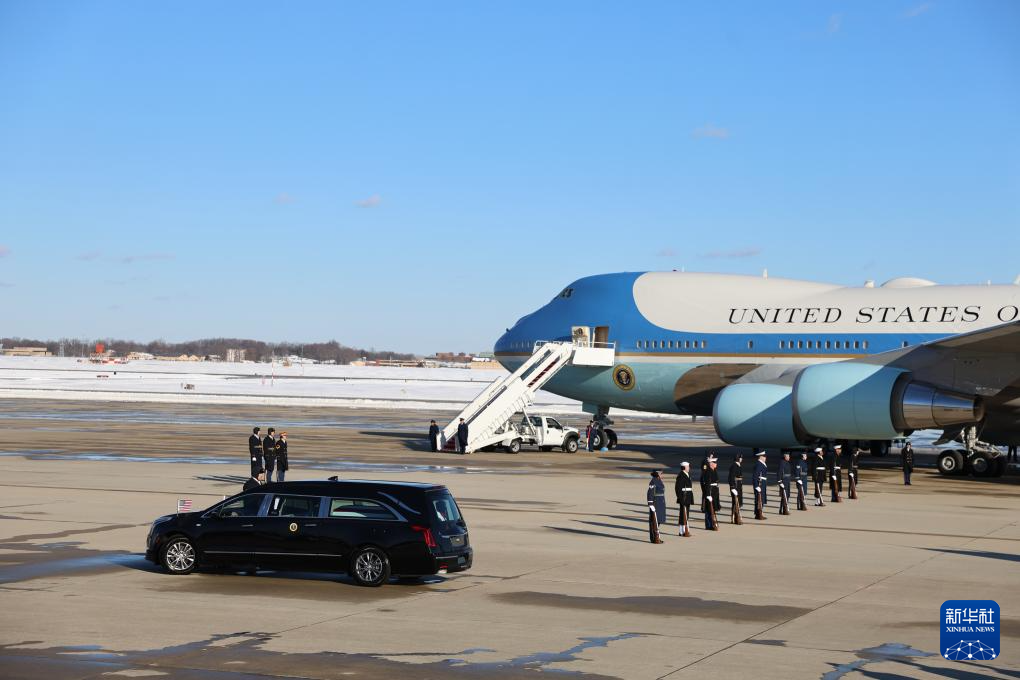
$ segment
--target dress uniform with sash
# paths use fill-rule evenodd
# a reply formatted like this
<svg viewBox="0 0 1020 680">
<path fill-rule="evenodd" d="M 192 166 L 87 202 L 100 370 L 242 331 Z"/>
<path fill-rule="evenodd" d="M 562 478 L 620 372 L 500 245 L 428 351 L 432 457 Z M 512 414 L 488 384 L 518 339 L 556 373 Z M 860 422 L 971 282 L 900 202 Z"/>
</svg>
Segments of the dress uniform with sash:
<svg viewBox="0 0 1020 680">
<path fill-rule="evenodd" d="M 259 436 L 260 428 L 255 427 L 248 441 L 251 471 L 251 476 L 257 478 L 258 474 L 263 470 L 262 449 L 262 441 Z"/>
<path fill-rule="evenodd" d="M 826 464 L 823 455 L 823 451 L 820 447 L 815 449 L 815 455 L 813 461 L 813 473 L 815 506 L 824 506 L 822 496 L 824 485 L 826 478 Z"/>
<path fill-rule="evenodd" d="M 675 485 L 675 490 L 678 506 L 679 504 L 679 516 L 680 536 L 691 537 L 689 529 L 690 508 L 693 503 L 693 485 L 689 470 L 689 463 L 683 462 L 681 465 L 681 472 L 678 474 Z"/>
<path fill-rule="evenodd" d="M 858 478 L 860 449 L 855 446 L 849 448 L 847 457 L 849 490 L 848 499 L 857 500 L 857 487 L 859 483 L 859 476 Z"/>
<path fill-rule="evenodd" d="M 728 474 L 728 484 L 730 488 L 731 512 L 731 521 L 735 524 L 742 524 L 740 512 L 742 508 L 743 501 L 742 490 L 742 456 L 739 452 L 730 466 Z"/>
<path fill-rule="evenodd" d="M 719 481 L 718 474 L 715 468 L 717 460 L 714 456 L 710 456 L 701 477 L 700 482 L 702 494 L 702 511 L 704 512 L 706 529 L 718 531 L 718 523 L 714 519 L 721 508 L 718 485 Z"/>
<path fill-rule="evenodd" d="M 826 472 L 830 491 L 830 502 L 835 503 L 840 502 L 840 499 L 837 487 L 837 478 L 836 476 L 838 463 L 836 461 L 836 452 L 831 448 L 829 452 L 825 457 Z"/>
<path fill-rule="evenodd" d="M 794 480 L 796 485 L 797 503 L 797 510 L 807 511 L 805 499 L 808 476 L 808 469 L 807 452 L 801 452 L 799 461 L 798 459 L 794 466 Z"/>
<path fill-rule="evenodd" d="M 789 459 L 789 453 L 784 452 L 783 456 L 779 463 L 777 474 L 777 482 L 779 486 L 780 502 L 780 515 L 789 515 L 789 500 L 792 475 L 792 468 Z"/>
<path fill-rule="evenodd" d="M 663 543 L 659 534 L 659 526 L 666 523 L 666 511 L 665 488 L 658 471 L 652 471 L 646 495 L 648 507 L 649 537 L 651 543 Z"/>
<path fill-rule="evenodd" d="M 760 520 L 766 519 L 764 511 L 767 500 L 766 494 L 767 484 L 767 474 L 766 457 L 764 451 L 760 451 L 756 455 L 757 458 L 753 474 L 753 481 L 755 493 L 755 519 Z"/>
</svg>

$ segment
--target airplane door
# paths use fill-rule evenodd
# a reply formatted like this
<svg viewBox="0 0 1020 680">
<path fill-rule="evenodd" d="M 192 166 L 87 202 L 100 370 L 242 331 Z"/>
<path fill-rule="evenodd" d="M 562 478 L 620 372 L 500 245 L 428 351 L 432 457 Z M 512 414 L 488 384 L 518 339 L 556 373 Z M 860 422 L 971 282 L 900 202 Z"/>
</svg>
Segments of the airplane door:
<svg viewBox="0 0 1020 680">
<path fill-rule="evenodd" d="M 591 328 L 586 326 L 572 326 L 572 340 L 575 345 L 583 347 L 589 347 L 591 344 Z"/>
<path fill-rule="evenodd" d="M 596 347 L 604 347 L 608 345 L 609 330 L 609 326 L 597 326 L 594 330 L 594 342 Z"/>
</svg>

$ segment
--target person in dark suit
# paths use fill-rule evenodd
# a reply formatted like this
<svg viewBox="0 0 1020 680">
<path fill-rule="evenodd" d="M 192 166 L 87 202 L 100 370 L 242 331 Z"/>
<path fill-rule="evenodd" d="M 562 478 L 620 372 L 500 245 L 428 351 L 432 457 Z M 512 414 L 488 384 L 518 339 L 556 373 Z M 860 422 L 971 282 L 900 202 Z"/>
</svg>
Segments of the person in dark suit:
<svg viewBox="0 0 1020 680">
<path fill-rule="evenodd" d="M 815 506 L 825 506 L 822 498 L 824 486 L 827 474 L 827 468 L 822 448 L 818 446 L 815 450 L 814 465 L 814 476 L 813 474 L 814 488 Z"/>
<path fill-rule="evenodd" d="M 797 496 L 797 509 L 803 512 L 807 510 L 805 499 L 809 465 L 808 464 L 806 451 L 801 451 L 800 458 L 795 464 L 794 473 Z"/>
<path fill-rule="evenodd" d="M 468 426 L 464 418 L 460 418 L 457 430 L 457 449 L 459 453 L 464 454 L 468 445 L 469 437 L 469 433 Z"/>
<path fill-rule="evenodd" d="M 717 471 L 717 459 L 714 454 L 710 454 L 700 479 L 703 500 L 702 507 L 705 518 L 705 526 L 706 530 L 719 531 L 717 514 L 721 508 L 718 485 L 719 479 Z"/>
<path fill-rule="evenodd" d="M 767 519 L 764 512 L 767 501 L 766 491 L 767 489 L 767 475 L 766 452 L 763 450 L 756 452 L 756 461 L 752 480 L 754 485 L 755 495 L 755 520 L 763 520 Z"/>
<path fill-rule="evenodd" d="M 911 443 L 908 441 L 901 450 L 901 462 L 903 471 L 904 485 L 911 485 L 911 475 L 914 465 L 914 453 Z"/>
<path fill-rule="evenodd" d="M 433 452 L 438 452 L 438 442 L 440 430 L 435 420 L 431 420 L 429 430 L 429 438 L 431 450 Z"/>
<path fill-rule="evenodd" d="M 253 429 L 253 433 L 248 439 L 250 461 L 251 477 L 255 478 L 263 470 L 262 449 L 262 442 L 259 436 L 260 428 L 256 426 Z"/>
<path fill-rule="evenodd" d="M 777 484 L 779 488 L 780 504 L 779 515 L 789 515 L 789 499 L 792 476 L 792 469 L 790 461 L 790 452 L 784 451 L 778 467 L 777 476 Z"/>
</svg>

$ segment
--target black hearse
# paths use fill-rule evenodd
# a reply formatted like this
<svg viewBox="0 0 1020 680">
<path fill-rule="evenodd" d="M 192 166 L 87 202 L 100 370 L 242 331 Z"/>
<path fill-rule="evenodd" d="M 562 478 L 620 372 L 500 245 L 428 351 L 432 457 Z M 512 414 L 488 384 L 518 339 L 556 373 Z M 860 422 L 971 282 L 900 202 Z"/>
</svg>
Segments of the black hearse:
<svg viewBox="0 0 1020 680">
<path fill-rule="evenodd" d="M 442 485 L 377 481 L 331 480 L 269 483 L 233 496 L 203 511 L 166 515 L 155 520 L 148 535 L 146 557 L 172 574 L 187 574 L 200 567 L 231 566 L 252 570 L 260 568 L 286 570 L 347 572 L 361 585 L 380 586 L 392 575 L 407 577 L 466 570 L 471 567 L 473 552 L 469 544 L 467 526 L 451 493 Z"/>
</svg>

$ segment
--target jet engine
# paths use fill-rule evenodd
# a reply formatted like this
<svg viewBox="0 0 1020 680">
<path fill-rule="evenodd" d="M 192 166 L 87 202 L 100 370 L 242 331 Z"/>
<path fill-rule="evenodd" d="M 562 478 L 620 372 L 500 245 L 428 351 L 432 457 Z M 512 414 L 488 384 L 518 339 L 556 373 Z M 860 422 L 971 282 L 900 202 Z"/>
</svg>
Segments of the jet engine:
<svg viewBox="0 0 1020 680">
<path fill-rule="evenodd" d="M 759 383 L 734 383 L 719 391 L 713 406 L 713 422 L 719 438 L 732 445 L 754 447 L 786 448 L 800 445 L 794 430 L 792 390 L 790 386 Z"/>
<path fill-rule="evenodd" d="M 910 372 L 898 368 L 848 362 L 810 366 L 799 373 L 792 390 L 793 419 L 796 430 L 818 438 L 883 440 L 895 438 L 915 429 L 941 428 L 980 421 L 984 414 L 984 406 L 979 397 L 913 381 Z"/>
</svg>

